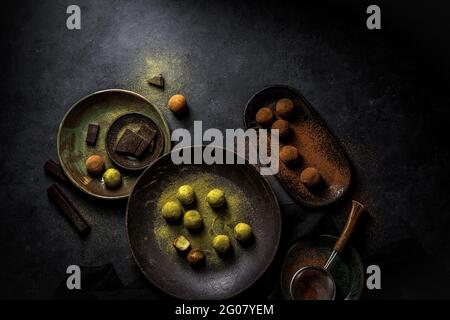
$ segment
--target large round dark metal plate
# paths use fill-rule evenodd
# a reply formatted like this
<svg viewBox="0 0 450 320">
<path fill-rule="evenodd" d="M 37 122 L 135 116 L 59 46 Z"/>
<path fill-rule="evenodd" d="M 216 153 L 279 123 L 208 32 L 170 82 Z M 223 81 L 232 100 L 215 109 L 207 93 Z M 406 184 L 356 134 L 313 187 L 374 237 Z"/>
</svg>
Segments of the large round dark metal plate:
<svg viewBox="0 0 450 320">
<path fill-rule="evenodd" d="M 134 258 L 144 275 L 155 285 L 167 293 L 176 297 L 186 299 L 223 299 L 235 296 L 251 286 L 265 271 L 272 261 L 278 247 L 281 230 L 281 222 L 280 211 L 276 197 L 267 181 L 250 164 L 234 165 L 177 165 L 173 164 L 170 154 L 166 154 L 153 163 L 139 178 L 129 198 L 126 218 L 127 234 Z M 233 202 L 247 199 L 249 206 L 242 212 L 235 212 L 239 217 L 252 225 L 255 240 L 243 247 L 232 238 L 233 254 L 222 261 L 211 248 L 209 235 L 213 234 L 215 227 L 211 227 L 206 209 L 199 209 L 200 213 L 205 216 L 205 227 L 200 235 L 192 235 L 180 225 L 176 226 L 167 225 L 161 215 L 159 208 L 162 194 L 185 183 L 192 184 L 197 193 L 196 203 L 204 201 L 205 192 L 195 189 L 199 179 L 203 179 L 200 185 L 209 184 L 206 188 L 215 187 L 224 188 L 227 197 L 234 198 Z M 194 241 L 196 247 L 200 246 L 208 254 L 205 267 L 195 269 L 189 266 L 183 257 L 177 255 L 170 243 L 171 238 L 161 241 L 160 236 L 175 231 L 186 236 Z M 231 235 L 229 226 L 223 226 L 226 233 Z M 162 228 L 166 228 L 165 232 L 158 232 Z"/>
</svg>

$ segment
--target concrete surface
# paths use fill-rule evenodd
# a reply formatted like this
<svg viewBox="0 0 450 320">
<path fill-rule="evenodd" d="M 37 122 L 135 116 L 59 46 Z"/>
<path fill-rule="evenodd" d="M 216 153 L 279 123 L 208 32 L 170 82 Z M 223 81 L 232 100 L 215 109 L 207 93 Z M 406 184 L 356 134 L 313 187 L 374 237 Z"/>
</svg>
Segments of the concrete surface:
<svg viewBox="0 0 450 320">
<path fill-rule="evenodd" d="M 65 9 L 72 1 L 13 2 L 2 5 L 2 91 L 0 109 L 1 152 L 0 157 L 0 285 L 2 298 L 50 298 L 65 274 L 66 267 L 71 264 L 94 266 L 112 262 L 125 285 L 140 277 L 126 241 L 124 218 L 125 203 L 107 203 L 91 199 L 70 187 L 63 187 L 92 225 L 92 233 L 82 241 L 47 198 L 46 189 L 54 181 L 44 174 L 42 166 L 48 158 L 56 159 L 56 132 L 63 115 L 76 100 L 94 91 L 109 88 L 125 88 L 141 93 L 162 110 L 171 128 L 185 127 L 192 130 L 193 120 L 203 120 L 203 126 L 223 129 L 242 127 L 242 111 L 249 98 L 259 89 L 272 84 L 288 84 L 302 91 L 342 143 L 354 167 L 354 186 L 345 201 L 325 211 L 314 212 L 295 206 L 280 188 L 276 188 L 284 208 L 283 242 L 277 264 L 295 238 L 309 233 L 336 232 L 343 227 L 351 196 L 367 204 L 369 214 L 353 240 L 366 265 L 377 262 L 383 270 L 383 291 L 364 293 L 365 298 L 447 298 L 450 275 L 448 144 L 449 105 L 448 90 L 448 43 L 442 42 L 442 32 L 422 23 L 409 25 L 403 21 L 420 20 L 420 8 L 405 17 L 401 15 L 401 5 L 393 9 L 388 3 L 383 9 L 383 30 L 371 32 L 365 28 L 365 5 L 357 0 L 336 5 L 329 1 L 316 1 L 295 6 L 277 2 L 263 5 L 257 1 L 96 1 L 76 0 L 82 11 L 82 31 L 67 31 Z M 178 92 L 185 94 L 191 108 L 190 116 L 179 121 L 165 109 L 168 96 Z M 160 72 L 165 76 L 167 85 L 164 91 L 147 86 L 145 79 Z M 149 285 L 147 290 L 158 297 L 159 293 Z M 276 280 L 279 270 L 275 267 L 273 271 Z"/>
</svg>

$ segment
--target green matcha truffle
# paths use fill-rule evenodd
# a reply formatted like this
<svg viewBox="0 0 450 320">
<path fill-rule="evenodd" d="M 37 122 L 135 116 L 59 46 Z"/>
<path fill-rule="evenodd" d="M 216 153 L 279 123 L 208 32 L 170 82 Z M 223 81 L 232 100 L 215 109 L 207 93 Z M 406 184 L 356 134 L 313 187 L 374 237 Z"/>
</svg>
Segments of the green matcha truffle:
<svg viewBox="0 0 450 320">
<path fill-rule="evenodd" d="M 190 243 L 188 239 L 181 235 L 174 240 L 172 244 L 178 251 L 182 253 L 187 252 L 190 248 Z"/>
<path fill-rule="evenodd" d="M 184 205 L 189 205 L 193 203 L 195 199 L 195 194 L 193 188 L 189 185 L 182 185 L 178 190 L 176 196 L 179 201 Z"/>
<path fill-rule="evenodd" d="M 170 222 L 174 222 L 178 220 L 182 215 L 182 211 L 181 207 L 177 202 L 173 201 L 168 201 L 162 208 L 162 215 L 166 220 Z"/>
<path fill-rule="evenodd" d="M 107 188 L 113 189 L 118 187 L 120 186 L 122 182 L 122 178 L 120 173 L 117 169 L 111 168 L 107 170 L 106 170 L 103 175 L 103 180 Z"/>
<path fill-rule="evenodd" d="M 230 250 L 231 246 L 229 237 L 225 235 L 218 235 L 214 237 L 212 241 L 212 244 L 215 250 L 220 254 L 224 254 L 228 252 Z"/>
<path fill-rule="evenodd" d="M 237 240 L 243 242 L 248 241 L 252 236 L 252 229 L 250 225 L 241 222 L 236 225 L 234 229 L 234 235 Z"/>
<path fill-rule="evenodd" d="M 207 201 L 211 207 L 216 208 L 220 207 L 224 205 L 226 201 L 224 192 L 220 189 L 216 189 L 218 188 L 211 190 L 207 195 L 206 200 L 207 198 Z"/>
<path fill-rule="evenodd" d="M 202 218 L 199 212 L 195 210 L 189 210 L 184 214 L 183 221 L 185 227 L 192 230 L 194 229 L 198 229 L 202 224 Z"/>
</svg>

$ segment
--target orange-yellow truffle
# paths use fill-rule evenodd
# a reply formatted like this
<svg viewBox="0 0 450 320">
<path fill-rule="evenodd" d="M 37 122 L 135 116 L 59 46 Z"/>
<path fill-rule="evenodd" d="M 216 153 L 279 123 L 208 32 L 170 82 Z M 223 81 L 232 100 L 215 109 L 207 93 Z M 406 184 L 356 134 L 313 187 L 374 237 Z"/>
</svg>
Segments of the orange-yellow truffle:
<svg viewBox="0 0 450 320">
<path fill-rule="evenodd" d="M 101 176 L 105 168 L 105 161 L 101 156 L 97 155 L 92 155 L 87 159 L 85 163 L 88 174 L 95 177 Z"/>
<path fill-rule="evenodd" d="M 175 113 L 180 113 L 186 110 L 187 106 L 186 100 L 184 96 L 180 94 L 175 94 L 170 98 L 168 102 L 168 106 L 171 111 Z"/>
</svg>

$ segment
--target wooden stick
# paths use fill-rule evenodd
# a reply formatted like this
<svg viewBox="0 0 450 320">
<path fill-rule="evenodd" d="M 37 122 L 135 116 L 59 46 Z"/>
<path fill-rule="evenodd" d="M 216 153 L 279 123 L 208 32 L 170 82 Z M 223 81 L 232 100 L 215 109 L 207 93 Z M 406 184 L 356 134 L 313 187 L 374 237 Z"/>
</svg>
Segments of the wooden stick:
<svg viewBox="0 0 450 320">
<path fill-rule="evenodd" d="M 69 181 L 60 165 L 54 161 L 50 159 L 44 164 L 44 168 L 45 172 L 58 180 L 63 183 L 68 183 Z"/>
</svg>

